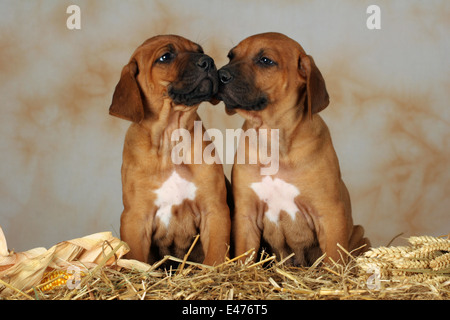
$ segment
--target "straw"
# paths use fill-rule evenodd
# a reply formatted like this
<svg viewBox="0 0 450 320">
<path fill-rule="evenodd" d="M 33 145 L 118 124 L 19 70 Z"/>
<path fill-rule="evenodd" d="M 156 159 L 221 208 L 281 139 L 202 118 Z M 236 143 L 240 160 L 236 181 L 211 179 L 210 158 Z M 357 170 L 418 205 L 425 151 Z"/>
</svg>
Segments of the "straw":
<svg viewBox="0 0 450 320">
<path fill-rule="evenodd" d="M 413 259 L 405 255 L 398 258 L 399 249 L 392 247 L 386 248 L 373 248 L 367 255 L 355 259 L 351 258 L 344 264 L 336 262 L 324 263 L 325 254 L 309 267 L 292 267 L 286 263 L 293 255 L 279 261 L 275 257 L 262 254 L 258 260 L 254 261 L 255 251 L 251 251 L 213 267 L 189 261 L 188 253 L 183 259 L 168 256 L 147 268 L 130 269 L 126 268 L 116 269 L 121 265 L 120 258 L 115 267 L 107 266 L 103 262 L 114 256 L 117 247 L 103 259 L 101 263 L 82 279 L 79 289 L 71 290 L 65 286 L 57 287 L 45 293 L 35 289 L 35 298 L 42 300 L 60 300 L 64 299 L 95 300 L 226 300 L 371 300 L 450 300 L 450 272 L 445 263 L 446 259 L 440 258 L 434 265 L 440 270 L 434 270 L 430 267 L 420 269 L 396 267 L 393 261 L 399 266 L 406 265 Z M 405 252 L 413 252 L 425 246 L 426 252 L 434 242 L 436 248 L 447 248 L 447 242 L 425 239 L 411 239 L 416 244 L 411 244 Z M 34 299 L 19 290 L 11 288 L 14 293 L 5 299 Z M 161 269 L 162 263 L 169 260 L 181 263 L 178 269 Z M 380 274 L 375 273 L 366 267 L 370 263 L 379 263 Z M 448 251 L 439 251 L 438 255 L 434 252 L 429 253 L 429 261 L 445 255 Z M 385 259 L 387 252 L 393 252 L 395 259 L 388 264 Z M 341 249 L 343 256 L 351 253 Z M 7 284 L 0 282 L 0 287 L 4 286 L 9 288 Z M 376 277 L 378 277 L 378 287 L 372 284 L 377 284 Z M 388 269 L 383 269 L 384 263 Z"/>
</svg>

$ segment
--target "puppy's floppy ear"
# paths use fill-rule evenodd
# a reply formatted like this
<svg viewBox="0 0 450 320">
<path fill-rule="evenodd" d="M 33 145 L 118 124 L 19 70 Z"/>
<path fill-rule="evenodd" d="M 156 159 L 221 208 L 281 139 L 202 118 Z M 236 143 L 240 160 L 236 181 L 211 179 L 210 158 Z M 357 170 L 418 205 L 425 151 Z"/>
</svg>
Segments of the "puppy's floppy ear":
<svg viewBox="0 0 450 320">
<path fill-rule="evenodd" d="M 305 54 L 306 55 L 301 55 L 299 63 L 299 71 L 302 76 L 306 79 L 306 96 L 305 105 L 308 109 L 308 114 L 311 119 L 312 114 L 318 113 L 327 107 L 329 103 L 329 97 L 328 93 L 326 89 L 325 82 L 323 78 L 312 57 Z"/>
<path fill-rule="evenodd" d="M 121 77 L 115 89 L 113 96 L 112 103 L 109 109 L 109 114 L 120 118 L 138 123 L 142 121 L 144 117 L 144 109 L 140 91 L 136 78 L 139 71 L 136 61 L 133 58 L 122 70 Z"/>
</svg>

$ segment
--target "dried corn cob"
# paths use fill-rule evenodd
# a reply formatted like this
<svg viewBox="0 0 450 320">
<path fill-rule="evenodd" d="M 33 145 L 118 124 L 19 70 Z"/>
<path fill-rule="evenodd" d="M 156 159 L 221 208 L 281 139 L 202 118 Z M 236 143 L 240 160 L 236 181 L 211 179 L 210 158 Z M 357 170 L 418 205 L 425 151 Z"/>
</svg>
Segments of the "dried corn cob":
<svg viewBox="0 0 450 320">
<path fill-rule="evenodd" d="M 46 284 L 40 289 L 43 291 L 48 291 L 54 288 L 54 287 L 58 287 L 63 285 L 66 284 L 67 280 L 68 280 L 69 276 L 66 271 L 62 270 L 56 270 L 49 272 L 45 273 L 43 279 L 41 280 L 41 284 Z"/>
<path fill-rule="evenodd" d="M 41 288 L 42 291 L 48 291 L 53 289 L 54 288 L 62 286 L 67 284 L 67 280 L 75 278 L 73 273 L 69 273 L 65 270 L 55 270 L 48 272 L 44 273 L 43 279 L 41 281 L 41 285 L 43 285 Z M 83 275 L 85 274 L 81 273 L 77 276 L 85 276 Z"/>
</svg>

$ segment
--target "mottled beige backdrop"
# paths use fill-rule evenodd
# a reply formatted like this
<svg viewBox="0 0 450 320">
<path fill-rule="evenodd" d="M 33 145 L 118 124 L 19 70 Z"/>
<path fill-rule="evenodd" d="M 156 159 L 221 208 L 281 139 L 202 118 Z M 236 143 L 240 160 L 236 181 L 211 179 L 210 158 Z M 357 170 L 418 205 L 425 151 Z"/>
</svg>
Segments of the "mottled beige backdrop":
<svg viewBox="0 0 450 320">
<path fill-rule="evenodd" d="M 244 38 L 256 33 L 271 31 L 282 32 L 300 42 L 306 51 L 313 56 L 326 81 L 332 104 L 321 113 L 330 128 L 344 178 L 351 195 L 355 222 L 363 224 L 374 245 L 386 245 L 397 233 L 439 236 L 450 232 L 450 128 L 450 36 L 450 1 L 355 1 L 148 1 L 98 0 L 94 1 L 0 0 L 0 7 L 0 223 L 6 235 L 10 249 L 23 250 L 39 246 L 49 247 L 57 242 L 109 229 L 117 236 L 122 205 L 120 173 L 123 139 L 129 123 L 107 115 L 112 95 L 122 68 L 136 47 L 151 36 L 167 33 L 179 34 L 199 43 L 215 59 L 218 66 L 226 64 L 228 50 Z M 238 116 L 228 117 L 222 103 L 214 107 L 204 102 L 199 109 L 206 128 L 239 128 L 243 122 Z M 367 8 L 372 3 L 381 7 L 381 30 L 369 30 L 366 26 Z M 81 30 L 68 30 L 66 9 L 71 3 L 81 7 Z M 224 170 L 229 174 L 229 164 Z"/>
</svg>

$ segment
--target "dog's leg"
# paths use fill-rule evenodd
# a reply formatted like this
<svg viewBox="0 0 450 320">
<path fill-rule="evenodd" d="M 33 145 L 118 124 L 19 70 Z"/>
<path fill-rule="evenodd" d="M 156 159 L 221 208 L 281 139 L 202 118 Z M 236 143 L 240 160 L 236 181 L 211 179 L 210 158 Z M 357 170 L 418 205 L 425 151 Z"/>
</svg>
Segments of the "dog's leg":
<svg viewBox="0 0 450 320">
<path fill-rule="evenodd" d="M 222 199 L 215 199 L 218 197 L 211 197 L 206 201 L 204 202 L 201 216 L 200 235 L 205 257 L 203 263 L 207 265 L 216 265 L 224 262 L 229 248 L 231 223 L 230 218 L 230 211 L 224 200 L 220 201 Z"/>
<path fill-rule="evenodd" d="M 151 216 L 137 213 L 130 210 L 124 210 L 121 217 L 121 225 L 120 229 L 121 239 L 127 243 L 130 248 L 130 252 L 127 253 L 126 258 L 138 260 L 147 263 L 151 244 L 151 231 L 153 220 Z"/>
<path fill-rule="evenodd" d="M 235 211 L 232 223 L 232 239 L 235 250 L 235 256 L 239 256 L 254 248 L 255 251 L 254 260 L 256 260 L 258 251 L 260 246 L 262 231 L 262 226 L 259 226 L 258 221 L 258 214 L 256 206 L 257 201 L 251 201 L 244 195 L 239 195 L 239 197 L 235 197 Z M 245 256 L 239 260 L 244 261 L 249 257 Z"/>
<path fill-rule="evenodd" d="M 349 250 L 352 251 L 352 255 L 357 256 L 365 252 L 370 248 L 371 244 L 369 240 L 369 239 L 364 237 L 364 228 L 360 225 L 355 225 L 354 227 L 353 225 L 352 233 L 349 242 Z"/>
<path fill-rule="evenodd" d="M 325 211 L 319 210 L 320 213 L 319 218 L 319 227 L 317 232 L 320 248 L 326 255 L 325 261 L 330 262 L 331 259 L 336 262 L 340 261 L 345 263 L 348 257 L 345 253 L 340 250 L 338 244 L 346 250 L 348 251 L 349 247 L 349 237 L 352 227 L 347 216 L 346 215 L 344 202 L 330 207 Z"/>
</svg>

